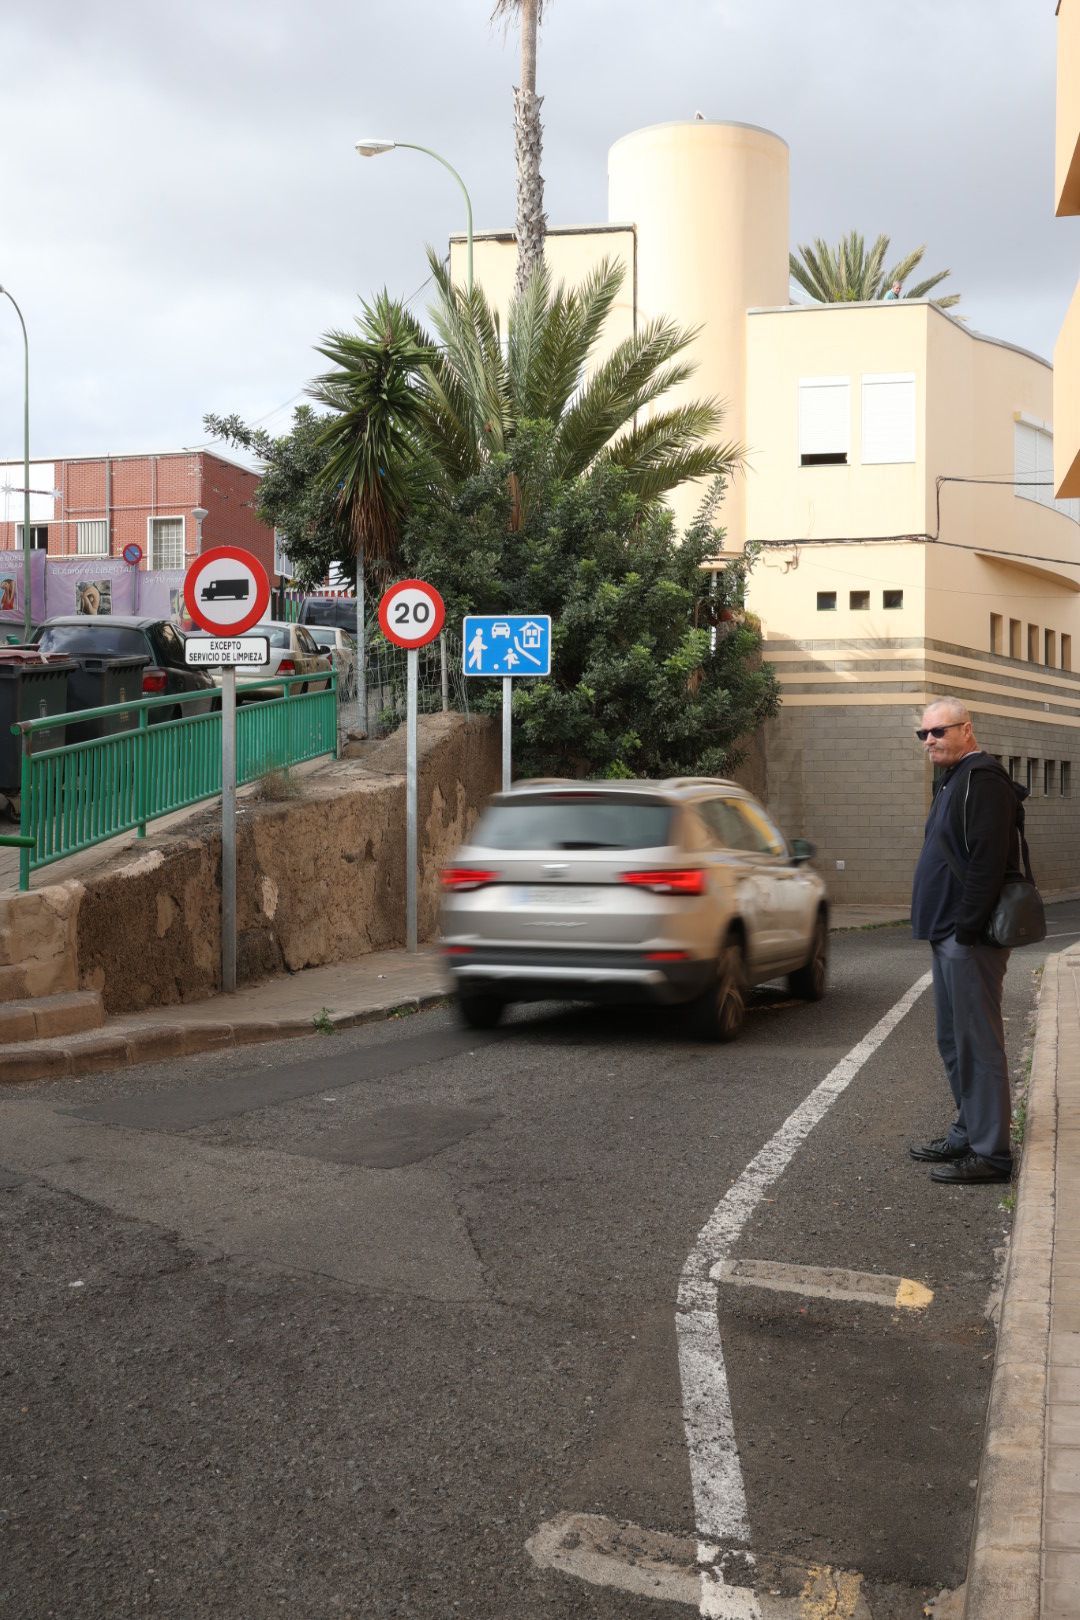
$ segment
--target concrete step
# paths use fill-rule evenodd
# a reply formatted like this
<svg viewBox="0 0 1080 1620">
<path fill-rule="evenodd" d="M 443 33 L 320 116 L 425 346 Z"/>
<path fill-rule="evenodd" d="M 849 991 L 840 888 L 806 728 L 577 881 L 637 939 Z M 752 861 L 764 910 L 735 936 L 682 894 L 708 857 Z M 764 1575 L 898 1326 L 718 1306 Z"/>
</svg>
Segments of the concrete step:
<svg viewBox="0 0 1080 1620">
<path fill-rule="evenodd" d="M 50 1039 L 100 1029 L 106 1020 L 100 991 L 87 991 L 52 994 L 0 1003 L 0 1043 L 14 1043 Z"/>
</svg>

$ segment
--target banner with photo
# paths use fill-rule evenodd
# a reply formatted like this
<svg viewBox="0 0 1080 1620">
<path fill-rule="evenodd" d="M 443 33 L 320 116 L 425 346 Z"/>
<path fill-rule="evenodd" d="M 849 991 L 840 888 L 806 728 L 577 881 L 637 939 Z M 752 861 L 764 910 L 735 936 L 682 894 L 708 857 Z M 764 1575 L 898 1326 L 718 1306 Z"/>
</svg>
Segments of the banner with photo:
<svg viewBox="0 0 1080 1620">
<path fill-rule="evenodd" d="M 0 552 L 0 622 L 22 624 L 24 619 L 24 554 L 21 550 Z M 46 553 L 42 550 L 31 550 L 31 618 L 33 623 L 40 623 L 45 616 Z"/>
<path fill-rule="evenodd" d="M 81 614 L 100 616 L 131 614 L 136 612 L 134 570 L 121 559 L 87 556 L 79 558 L 50 558 L 47 566 L 45 605 L 47 616 Z"/>
<path fill-rule="evenodd" d="M 187 614 L 183 602 L 184 570 L 134 570 L 136 611 L 147 616 L 179 622 Z"/>
</svg>

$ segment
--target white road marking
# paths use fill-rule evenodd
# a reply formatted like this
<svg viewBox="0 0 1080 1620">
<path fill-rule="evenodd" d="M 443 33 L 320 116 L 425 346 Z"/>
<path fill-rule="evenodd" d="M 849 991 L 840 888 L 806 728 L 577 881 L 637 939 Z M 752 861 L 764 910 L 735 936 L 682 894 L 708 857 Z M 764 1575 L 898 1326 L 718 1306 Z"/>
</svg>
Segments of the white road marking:
<svg viewBox="0 0 1080 1620">
<path fill-rule="evenodd" d="M 932 1301 L 933 1292 L 912 1279 L 876 1273 L 859 1272 L 840 1268 L 791 1264 L 764 1260 L 726 1260 L 712 1267 L 711 1276 L 715 1281 L 737 1286 L 754 1287 L 812 1297 L 906 1309 L 926 1309 Z"/>
<path fill-rule="evenodd" d="M 718 1323 L 718 1285 L 712 1276 L 713 1268 L 727 1261 L 742 1230 L 766 1194 L 787 1168 L 798 1148 L 931 983 L 931 973 L 924 974 L 827 1075 L 763 1147 L 730 1188 L 699 1233 L 680 1280 L 676 1322 L 684 1420 L 690 1462 L 696 1527 L 699 1537 L 729 1543 L 748 1543 L 749 1527 L 742 1469 L 734 1434 L 730 1397 Z"/>
</svg>

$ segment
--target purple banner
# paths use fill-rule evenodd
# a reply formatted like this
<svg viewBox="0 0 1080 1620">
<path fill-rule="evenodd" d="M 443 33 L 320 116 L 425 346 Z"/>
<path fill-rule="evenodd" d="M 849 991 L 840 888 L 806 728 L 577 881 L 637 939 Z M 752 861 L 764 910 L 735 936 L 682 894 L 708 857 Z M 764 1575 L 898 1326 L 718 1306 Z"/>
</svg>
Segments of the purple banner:
<svg viewBox="0 0 1080 1620">
<path fill-rule="evenodd" d="M 134 570 L 136 611 L 151 617 L 179 621 L 185 616 L 186 610 L 183 603 L 183 590 L 184 570 L 156 570 L 152 571 Z"/>
<path fill-rule="evenodd" d="M 45 604 L 48 617 L 76 614 L 103 616 L 115 614 L 130 614 L 135 612 L 133 570 L 120 559 L 87 556 L 77 558 L 49 559 L 47 571 Z"/>
<path fill-rule="evenodd" d="M 0 621 L 22 623 L 24 618 L 24 553 L 20 551 L 0 551 Z M 31 619 L 34 624 L 40 623 L 45 616 L 46 553 L 42 550 L 32 550 L 30 555 L 31 571 Z"/>
</svg>

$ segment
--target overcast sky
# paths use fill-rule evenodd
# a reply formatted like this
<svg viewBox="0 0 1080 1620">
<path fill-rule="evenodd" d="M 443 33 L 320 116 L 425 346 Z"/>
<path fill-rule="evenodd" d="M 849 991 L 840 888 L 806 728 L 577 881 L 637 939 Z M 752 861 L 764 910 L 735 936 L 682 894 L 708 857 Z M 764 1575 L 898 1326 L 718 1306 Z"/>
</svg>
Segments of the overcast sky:
<svg viewBox="0 0 1080 1620">
<path fill-rule="evenodd" d="M 202 413 L 235 411 L 279 431 L 319 361 L 311 346 L 381 285 L 409 296 L 425 279 L 424 246 L 463 228 L 460 193 L 438 164 L 409 151 L 361 161 L 352 147 L 362 133 L 415 141 L 443 151 L 471 188 L 477 229 L 513 225 L 512 86 L 517 76 L 517 37 L 489 25 L 490 0 L 50 0 L 35 0 L 0 19 L 0 280 L 22 304 L 31 342 L 31 451 L 36 457 L 160 450 L 203 444 Z M 928 269 L 949 268 L 971 326 L 1049 357 L 1080 266 L 1080 220 L 1053 220 L 1055 0 L 551 0 L 538 51 L 538 87 L 544 96 L 546 208 L 551 225 L 605 220 L 607 147 L 639 126 L 695 115 L 757 123 L 777 131 L 791 146 L 791 241 L 855 229 L 890 233 L 897 254 L 926 240 Z M 0 298 L 0 461 L 22 455 L 22 342 L 14 311 Z"/>
</svg>

